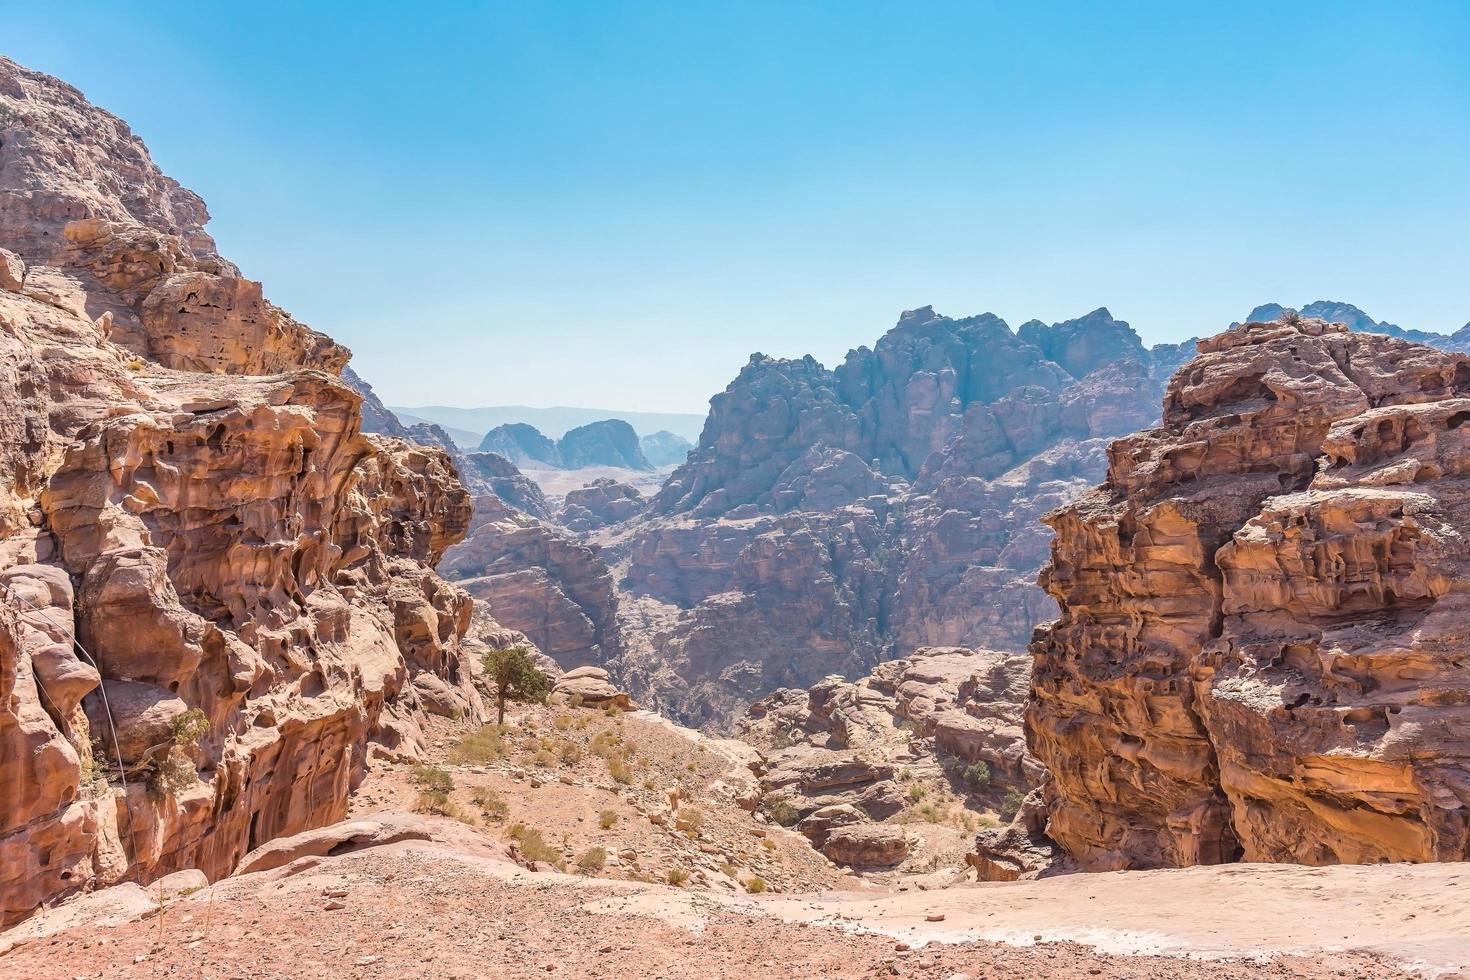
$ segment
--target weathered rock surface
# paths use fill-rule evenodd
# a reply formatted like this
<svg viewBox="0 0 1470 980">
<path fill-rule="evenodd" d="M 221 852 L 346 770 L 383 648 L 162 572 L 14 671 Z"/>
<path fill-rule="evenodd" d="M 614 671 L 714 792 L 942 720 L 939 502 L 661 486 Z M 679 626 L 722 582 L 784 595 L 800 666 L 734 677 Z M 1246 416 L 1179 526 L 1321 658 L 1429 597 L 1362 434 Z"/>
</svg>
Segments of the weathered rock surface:
<svg viewBox="0 0 1470 980">
<path fill-rule="evenodd" d="M 634 706 L 628 695 L 613 684 L 607 671 L 599 667 L 583 666 L 568 671 L 556 678 L 551 696 L 584 706 L 598 708 L 614 707 L 623 710 L 631 710 Z"/>
<path fill-rule="evenodd" d="M 600 478 L 579 489 L 567 492 L 555 522 L 570 530 L 580 532 L 594 531 L 629 520 L 643 510 L 647 503 L 641 492 L 636 488 L 609 478 Z"/>
<path fill-rule="evenodd" d="M 467 718 L 483 711 L 461 643 L 471 620 L 469 596 L 437 578 L 430 567 L 470 527 L 470 500 L 443 451 L 362 433 L 361 398 L 338 378 L 349 352 L 289 317 L 215 253 L 202 201 L 157 171 L 136 135 L 69 86 L 0 58 L 0 238 L 7 246 L 0 300 L 0 692 L 0 924 L 24 916 L 43 901 L 127 878 L 146 881 L 187 868 L 215 877 L 230 871 L 247 851 L 274 837 L 340 819 L 371 740 L 410 755 L 419 742 L 420 687 L 425 678 Z"/>
<path fill-rule="evenodd" d="M 1465 420 L 1470 420 L 1470 359 L 1388 337 L 1357 333 L 1319 320 L 1245 324 L 1199 344 L 1199 354 L 1169 382 L 1161 426 L 1110 446 L 1108 478 L 1098 489 L 1047 518 L 1057 534 L 1043 584 L 1060 605 L 1061 618 L 1038 631 L 1028 730 L 1031 749 L 1049 771 L 1047 833 L 1089 869 L 1170 866 L 1244 860 L 1308 863 L 1463 860 L 1470 855 L 1470 746 L 1462 733 L 1470 676 L 1464 667 L 1466 590 Z"/>
<path fill-rule="evenodd" d="M 488 452 L 475 452 L 457 455 L 456 461 L 463 480 L 475 495 L 493 495 L 502 502 L 532 517 L 547 521 L 552 515 L 552 509 L 545 495 L 537 484 L 522 474 L 516 466 L 503 456 Z"/>
<path fill-rule="evenodd" d="M 1458 352 L 1470 352 L 1470 323 L 1449 334 L 1402 327 L 1390 322 L 1377 320 L 1353 304 L 1336 301 L 1317 300 L 1294 312 L 1306 319 L 1318 319 L 1334 323 L 1341 323 L 1354 331 L 1385 334 L 1421 343 L 1444 350 Z M 1289 311 L 1278 303 L 1268 303 L 1257 307 L 1246 317 L 1246 322 L 1271 322 L 1279 319 Z"/>
<path fill-rule="evenodd" d="M 616 664 L 620 652 L 613 578 L 596 545 L 508 506 L 498 497 L 488 496 L 475 499 L 474 527 L 465 539 L 448 554 L 440 569 L 478 600 L 484 602 L 497 622 L 524 633 L 544 653 L 565 668 Z"/>
<path fill-rule="evenodd" d="M 727 726 L 751 702 L 780 687 L 808 688 L 830 673 L 859 678 L 880 661 L 928 646 L 964 646 L 1019 651 L 1056 607 L 1034 582 L 1047 553 L 1047 534 L 1038 517 L 1085 491 L 1104 473 L 1106 441 L 1156 420 L 1163 379 L 1182 356 L 1176 347 L 1145 349 L 1131 329 L 1102 310 L 1053 327 L 1031 322 L 1018 334 L 993 315 L 953 320 L 926 308 L 908 312 L 872 349 L 858 348 L 834 371 L 810 359 L 780 360 L 756 354 L 726 391 L 715 396 L 700 443 L 640 516 L 618 526 L 602 541 L 621 587 L 623 663 L 615 670 L 638 698 L 695 725 Z"/>
<path fill-rule="evenodd" d="M 910 845 L 904 830 L 899 826 L 866 824 L 839 827 L 831 831 L 821 849 L 824 855 L 836 863 L 862 867 L 897 865 L 908 855 Z"/>
<path fill-rule="evenodd" d="M 637 434 L 625 420 L 608 419 L 573 428 L 556 440 L 550 439 L 533 426 L 525 423 L 509 423 L 498 426 L 484 436 L 479 447 L 480 451 L 498 453 L 518 465 L 528 464 L 569 469 L 578 469 L 593 466 L 608 466 L 639 470 L 650 470 L 654 467 L 643 454 Z"/>
<path fill-rule="evenodd" d="M 684 463 L 694 444 L 684 437 L 665 430 L 660 430 L 640 437 L 639 444 L 644 456 L 653 467 L 674 466 Z"/>
<path fill-rule="evenodd" d="M 905 782 L 920 778 L 943 782 L 977 812 L 996 807 L 1008 792 L 1025 793 L 1040 780 L 1041 770 L 1026 752 L 1022 716 L 1029 687 L 1029 656 L 943 647 L 923 650 L 910 657 L 880 664 L 867 676 L 853 683 L 833 675 L 805 691 L 782 689 L 755 703 L 736 728 L 741 738 L 763 753 L 757 769 L 766 810 L 780 813 L 818 848 L 824 848 L 835 828 L 900 817 L 909 805 Z M 982 762 L 985 779 L 965 779 L 967 769 Z M 851 861 L 881 865 L 887 861 Z"/>
<path fill-rule="evenodd" d="M 508 459 L 516 465 L 535 463 L 551 466 L 561 466 L 560 452 L 554 440 L 547 437 L 533 426 L 525 423 L 507 423 L 498 426 L 486 433 L 479 446 L 479 451 L 495 453 Z"/>
</svg>

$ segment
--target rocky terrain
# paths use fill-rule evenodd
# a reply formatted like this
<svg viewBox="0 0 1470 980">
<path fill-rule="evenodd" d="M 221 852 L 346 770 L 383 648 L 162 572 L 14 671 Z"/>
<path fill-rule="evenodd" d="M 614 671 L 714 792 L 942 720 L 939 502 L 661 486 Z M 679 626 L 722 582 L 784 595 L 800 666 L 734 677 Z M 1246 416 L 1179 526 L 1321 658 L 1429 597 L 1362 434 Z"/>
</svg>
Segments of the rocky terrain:
<svg viewBox="0 0 1470 980">
<path fill-rule="evenodd" d="M 684 463 L 693 447 L 693 443 L 679 435 L 663 430 L 640 437 L 640 446 L 646 459 L 654 467 L 677 465 Z"/>
<path fill-rule="evenodd" d="M 613 668 L 639 697 L 690 723 L 726 728 L 750 703 L 779 688 L 807 688 L 833 672 L 855 680 L 880 662 L 931 645 L 1020 651 L 1055 608 L 1033 581 L 1046 556 L 1047 535 L 1037 519 L 1081 492 L 1104 473 L 1106 440 L 1152 422 L 1164 381 L 1185 354 L 1179 346 L 1145 349 L 1131 329 L 1102 310 L 1063 324 L 1027 323 L 1017 332 L 990 314 L 956 321 L 926 308 L 908 312 L 872 349 L 858 348 L 834 371 L 815 362 L 755 356 L 726 391 L 715 396 L 700 444 L 641 513 L 598 538 L 619 584 L 623 660 Z"/>
<path fill-rule="evenodd" d="M 340 378 L 350 352 L 290 317 L 214 250 L 202 201 L 158 171 L 129 127 L 64 84 L 0 58 L 0 454 L 0 586 L 0 784 L 0 923 L 14 921 L 45 901 L 126 878 L 145 881 L 182 868 L 220 877 L 264 840 L 342 819 L 372 746 L 410 756 L 422 747 L 421 721 L 430 713 L 480 717 L 469 596 L 432 573 L 432 565 L 470 528 L 471 502 L 443 450 L 363 432 L 363 398 Z"/>
<path fill-rule="evenodd" d="M 1246 318 L 1246 322 L 1272 322 L 1291 312 L 1307 319 L 1316 319 L 1343 324 L 1353 331 L 1384 334 L 1424 344 L 1448 351 L 1470 352 L 1470 323 L 1449 334 L 1402 327 L 1389 322 L 1376 320 L 1359 308 L 1349 303 L 1320 300 L 1291 311 L 1277 303 L 1269 303 L 1256 307 Z"/>
<path fill-rule="evenodd" d="M 557 440 L 552 440 L 531 425 L 523 423 L 507 423 L 489 431 L 478 446 L 481 451 L 498 453 L 517 465 L 534 464 L 563 469 L 581 469 L 593 466 L 607 466 L 639 470 L 652 470 L 656 466 L 644 456 L 638 435 L 627 422 L 615 418 L 586 424 L 570 430 Z"/>
<path fill-rule="evenodd" d="M 1047 769 L 1047 833 L 1089 869 L 1177 866 L 1242 860 L 1314 864 L 1465 860 L 1470 854 L 1470 750 L 1461 725 L 1470 677 L 1465 664 L 1464 422 L 1470 418 L 1470 358 L 1306 318 L 1285 321 L 1244 324 L 1199 344 L 1199 355 L 1176 374 L 1165 395 L 1162 425 L 1113 443 L 1106 482 L 1046 519 L 1057 534 L 1042 584 L 1060 605 L 1060 619 L 1038 631 L 1028 727 L 1031 750 Z"/>
<path fill-rule="evenodd" d="M 1040 776 L 1040 769 L 1025 751 L 1022 716 L 1029 687 L 1030 661 L 1026 655 L 942 648 L 922 650 L 908 658 L 885 662 L 856 682 L 832 675 L 806 691 L 780 690 L 753 705 L 737 727 L 740 739 L 760 749 L 761 810 L 802 833 L 831 859 L 859 867 L 915 873 L 962 868 L 976 830 L 1009 821 Z"/>
</svg>

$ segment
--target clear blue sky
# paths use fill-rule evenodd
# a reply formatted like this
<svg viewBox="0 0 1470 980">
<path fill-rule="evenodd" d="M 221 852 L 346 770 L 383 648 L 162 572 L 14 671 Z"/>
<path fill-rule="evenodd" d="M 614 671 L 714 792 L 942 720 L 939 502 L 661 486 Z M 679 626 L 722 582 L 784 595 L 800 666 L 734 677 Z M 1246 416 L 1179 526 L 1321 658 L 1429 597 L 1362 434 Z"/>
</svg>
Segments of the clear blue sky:
<svg viewBox="0 0 1470 980">
<path fill-rule="evenodd" d="M 1470 3 L 723 3 L 283 4 L 17 4 L 6 1 L 0 49 L 26 64 L 61 76 L 134 124 L 164 168 L 207 198 L 221 246 L 275 300 L 357 350 L 357 366 L 391 403 L 576 405 L 699 412 L 754 351 L 835 361 L 851 346 L 872 342 L 906 308 L 930 303 L 953 316 L 992 311 L 1012 321 L 1068 318 L 1105 304 L 1153 343 L 1218 329 L 1261 301 L 1347 300 L 1405 326 L 1453 330 L 1470 316 Z"/>
</svg>

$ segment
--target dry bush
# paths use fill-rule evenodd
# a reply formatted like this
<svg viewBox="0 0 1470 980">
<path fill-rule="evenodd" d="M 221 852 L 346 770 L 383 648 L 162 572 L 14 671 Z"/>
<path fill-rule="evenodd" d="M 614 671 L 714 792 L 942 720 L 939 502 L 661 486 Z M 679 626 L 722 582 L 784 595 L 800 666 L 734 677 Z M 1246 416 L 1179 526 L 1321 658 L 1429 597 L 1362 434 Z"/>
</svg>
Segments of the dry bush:
<svg viewBox="0 0 1470 980">
<path fill-rule="evenodd" d="M 594 846 L 577 857 L 576 862 L 577 868 L 584 873 L 589 874 L 602 870 L 607 860 L 607 851 L 599 846 Z"/>
<path fill-rule="evenodd" d="M 450 761 L 458 763 L 477 764 L 508 758 L 510 751 L 499 725 L 487 724 L 481 728 L 464 736 L 450 751 Z"/>
<path fill-rule="evenodd" d="M 509 806 L 502 796 L 492 788 L 483 787 L 475 790 L 472 796 L 472 801 L 481 811 L 487 822 L 503 822 L 509 814 Z"/>
</svg>

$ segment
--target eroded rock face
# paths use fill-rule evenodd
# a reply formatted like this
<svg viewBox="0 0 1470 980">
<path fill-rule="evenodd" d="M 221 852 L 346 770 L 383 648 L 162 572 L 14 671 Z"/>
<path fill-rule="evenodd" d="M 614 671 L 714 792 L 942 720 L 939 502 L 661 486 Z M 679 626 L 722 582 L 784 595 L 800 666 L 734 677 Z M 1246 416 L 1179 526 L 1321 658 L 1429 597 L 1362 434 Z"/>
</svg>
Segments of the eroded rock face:
<svg viewBox="0 0 1470 980">
<path fill-rule="evenodd" d="M 485 602 L 497 621 L 524 633 L 541 651 L 565 668 L 617 663 L 620 651 L 613 579 L 598 546 L 506 505 L 499 497 L 476 497 L 473 530 L 446 558 L 441 570 L 478 600 Z"/>
<path fill-rule="evenodd" d="M 556 518 L 558 524 L 570 530 L 581 532 L 593 531 L 626 521 L 641 512 L 646 505 L 646 500 L 637 488 L 610 478 L 601 478 L 566 494 L 563 505 Z"/>
<path fill-rule="evenodd" d="M 213 251 L 202 201 L 160 173 L 123 122 L 88 104 L 76 90 L 0 58 L 0 236 L 8 246 L 0 300 L 0 584 L 0 786 L 0 925 L 60 895 L 128 878 L 145 881 L 188 867 L 217 878 L 265 840 L 341 819 L 370 741 L 412 755 L 428 690 L 466 718 L 484 715 L 462 641 L 471 622 L 470 597 L 436 577 L 430 566 L 470 528 L 471 503 L 444 451 L 362 433 L 361 398 L 337 378 L 349 353 L 280 311 Z"/>
<path fill-rule="evenodd" d="M 908 312 L 872 349 L 858 348 L 834 371 L 809 358 L 785 361 L 756 354 L 726 391 L 715 396 L 700 443 L 639 516 L 615 528 L 603 543 L 621 587 L 624 680 L 635 694 L 690 724 L 727 726 L 748 704 L 779 687 L 807 688 L 832 672 L 857 679 L 882 660 L 930 646 L 962 646 L 1021 651 L 1036 625 L 1055 614 L 1055 604 L 1034 583 L 1049 541 L 1039 516 L 1084 492 L 1105 472 L 1107 440 L 1153 422 L 1164 378 L 1181 356 L 1176 348 L 1145 349 L 1130 327 L 1102 310 L 1052 327 L 1031 322 L 1018 334 L 991 314 L 954 321 L 927 308 Z"/>
<path fill-rule="evenodd" d="M 1470 855 L 1470 742 L 1464 738 L 1466 568 L 1463 422 L 1470 420 L 1470 359 L 1387 337 L 1355 333 L 1319 320 L 1246 324 L 1206 341 L 1168 385 L 1161 426 L 1113 443 L 1106 483 L 1048 518 L 1057 535 L 1042 583 L 1060 605 L 1061 618 L 1037 633 L 1033 698 L 1026 717 L 1031 749 L 1047 768 L 1047 832 L 1089 869 L 1137 868 L 1242 860 L 1310 863 L 1461 860 Z"/>
<path fill-rule="evenodd" d="M 639 443 L 644 456 L 653 467 L 657 467 L 683 464 L 694 445 L 686 438 L 665 430 L 661 430 L 641 437 Z"/>
<path fill-rule="evenodd" d="M 1025 793 L 1040 781 L 1041 769 L 1026 752 L 1022 716 L 1029 689 L 1029 656 L 955 648 L 924 649 L 909 657 L 883 663 L 855 683 L 833 675 L 805 690 L 782 689 L 753 704 L 736 729 L 741 737 L 762 752 L 760 787 L 765 799 L 778 798 L 788 810 L 789 821 L 818 847 L 824 847 L 835 828 L 895 817 L 909 804 L 900 778 L 929 777 L 945 780 L 979 810 L 998 803 L 1009 792 Z M 963 773 L 975 763 L 985 763 L 986 779 L 966 781 Z"/>
<path fill-rule="evenodd" d="M 649 471 L 654 468 L 643 454 L 637 434 L 625 420 L 610 419 L 591 423 L 573 429 L 564 434 L 557 444 L 563 467 L 575 469 L 591 466 L 610 466 Z"/>
</svg>

